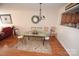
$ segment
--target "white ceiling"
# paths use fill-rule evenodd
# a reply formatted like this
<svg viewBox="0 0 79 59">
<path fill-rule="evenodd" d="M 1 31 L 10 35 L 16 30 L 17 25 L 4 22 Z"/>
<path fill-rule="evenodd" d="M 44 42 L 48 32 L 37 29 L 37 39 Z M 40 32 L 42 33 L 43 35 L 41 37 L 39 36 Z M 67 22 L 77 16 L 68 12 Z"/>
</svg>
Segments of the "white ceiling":
<svg viewBox="0 0 79 59">
<path fill-rule="evenodd" d="M 23 9 L 27 8 L 25 9 L 30 8 L 38 8 L 39 7 L 39 3 L 2 3 L 1 2 L 0 7 L 5 8 L 17 8 L 20 9 L 18 8 Z M 62 7 L 68 3 L 42 3 L 42 7 L 53 8 L 54 9 L 58 9 Z"/>
</svg>

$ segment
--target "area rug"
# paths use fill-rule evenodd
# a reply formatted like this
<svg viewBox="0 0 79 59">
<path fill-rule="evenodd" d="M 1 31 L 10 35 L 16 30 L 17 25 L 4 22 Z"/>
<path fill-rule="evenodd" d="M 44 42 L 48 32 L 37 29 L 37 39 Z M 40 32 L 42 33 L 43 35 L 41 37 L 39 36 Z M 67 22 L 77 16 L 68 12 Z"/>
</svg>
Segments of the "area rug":
<svg viewBox="0 0 79 59">
<path fill-rule="evenodd" d="M 51 54 L 52 52 L 52 51 L 49 41 L 45 41 L 43 46 L 43 40 L 39 39 L 31 38 L 29 41 L 26 37 L 24 40 L 24 42 L 19 41 L 13 48 L 15 48 L 19 50 L 30 51 L 34 52 L 47 53 Z"/>
</svg>

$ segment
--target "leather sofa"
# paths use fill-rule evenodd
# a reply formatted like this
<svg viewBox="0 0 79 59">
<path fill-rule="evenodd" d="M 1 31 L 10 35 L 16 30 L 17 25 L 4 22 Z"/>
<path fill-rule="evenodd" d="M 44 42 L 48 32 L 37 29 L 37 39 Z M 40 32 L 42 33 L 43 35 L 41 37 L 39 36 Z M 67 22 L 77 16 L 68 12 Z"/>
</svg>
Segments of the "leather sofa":
<svg viewBox="0 0 79 59">
<path fill-rule="evenodd" d="M 12 35 L 13 33 L 13 28 L 9 27 L 4 27 L 6 28 L 3 28 L 0 34 L 0 40 L 2 40 Z"/>
</svg>

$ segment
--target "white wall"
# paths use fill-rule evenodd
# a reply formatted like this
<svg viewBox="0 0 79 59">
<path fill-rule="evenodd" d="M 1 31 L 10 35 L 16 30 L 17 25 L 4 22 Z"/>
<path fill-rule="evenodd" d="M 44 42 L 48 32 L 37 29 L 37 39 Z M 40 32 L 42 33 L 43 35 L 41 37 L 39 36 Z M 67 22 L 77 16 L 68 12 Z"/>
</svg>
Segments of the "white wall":
<svg viewBox="0 0 79 59">
<path fill-rule="evenodd" d="M 61 20 L 61 14 L 65 11 L 63 6 L 59 11 L 59 15 L 57 29 L 57 37 L 59 41 L 60 41 L 63 46 L 67 51 L 70 55 L 79 55 L 79 45 L 78 47 L 79 43 L 79 29 L 75 29 L 75 28 L 68 27 L 61 25 L 60 26 Z"/>
<path fill-rule="evenodd" d="M 33 24 L 31 21 L 31 17 L 34 15 L 39 15 L 39 7 L 34 8 L 36 7 L 32 8 L 26 7 L 22 9 L 23 8 L 18 7 L 20 8 L 16 7 L 12 7 L 9 5 L 10 6 L 2 5 L 4 6 L 0 6 L 1 7 L 0 12 L 0 14 L 4 14 L 2 13 L 6 14 L 4 13 L 9 14 L 7 13 L 11 14 L 13 23 L 15 26 L 20 27 L 18 28 L 22 31 L 20 32 L 24 32 L 31 29 L 29 28 L 31 27 L 33 27 L 38 26 L 36 27 L 40 26 L 39 27 L 49 26 L 47 27 L 56 26 L 58 18 L 57 20 L 57 13 L 58 13 L 57 9 L 53 9 L 53 8 L 48 6 L 48 7 L 43 8 L 42 13 L 42 14 L 46 16 L 46 18 L 47 19 L 43 20 L 37 24 Z"/>
</svg>

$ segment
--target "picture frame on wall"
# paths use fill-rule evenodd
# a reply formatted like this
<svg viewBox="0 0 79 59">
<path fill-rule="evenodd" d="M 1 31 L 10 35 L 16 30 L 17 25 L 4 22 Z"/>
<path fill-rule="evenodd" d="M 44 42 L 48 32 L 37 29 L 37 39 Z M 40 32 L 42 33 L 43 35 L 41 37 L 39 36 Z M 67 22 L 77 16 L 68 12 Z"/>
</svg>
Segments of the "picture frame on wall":
<svg viewBox="0 0 79 59">
<path fill-rule="evenodd" d="M 11 14 L 0 14 L 0 17 L 2 24 L 12 24 L 12 21 Z"/>
</svg>

